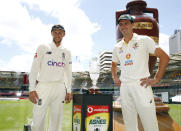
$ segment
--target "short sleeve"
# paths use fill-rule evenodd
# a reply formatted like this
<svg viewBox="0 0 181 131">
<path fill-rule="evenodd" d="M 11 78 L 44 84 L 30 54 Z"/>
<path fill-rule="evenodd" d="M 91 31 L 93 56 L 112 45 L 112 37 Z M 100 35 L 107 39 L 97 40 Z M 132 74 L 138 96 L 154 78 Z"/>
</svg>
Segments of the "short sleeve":
<svg viewBox="0 0 181 131">
<path fill-rule="evenodd" d="M 112 62 L 119 63 L 119 59 L 117 51 L 117 47 L 115 46 L 112 53 Z"/>
<path fill-rule="evenodd" d="M 155 53 L 155 49 L 158 48 L 158 44 L 154 42 L 155 41 L 151 38 L 147 36 L 147 37 L 144 38 L 144 43 L 145 47 L 148 52 L 148 53 L 153 54 Z"/>
</svg>

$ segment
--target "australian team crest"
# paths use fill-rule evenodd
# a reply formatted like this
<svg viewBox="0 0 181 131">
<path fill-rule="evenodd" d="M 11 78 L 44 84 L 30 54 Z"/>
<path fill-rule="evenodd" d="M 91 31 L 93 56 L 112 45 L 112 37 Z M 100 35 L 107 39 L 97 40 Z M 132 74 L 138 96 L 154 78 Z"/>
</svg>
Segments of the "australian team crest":
<svg viewBox="0 0 181 131">
<path fill-rule="evenodd" d="M 139 43 L 134 43 L 132 47 L 135 49 L 137 49 L 139 47 L 138 44 Z"/>
<path fill-rule="evenodd" d="M 62 56 L 62 60 L 65 60 L 65 53 L 63 51 Z"/>
</svg>

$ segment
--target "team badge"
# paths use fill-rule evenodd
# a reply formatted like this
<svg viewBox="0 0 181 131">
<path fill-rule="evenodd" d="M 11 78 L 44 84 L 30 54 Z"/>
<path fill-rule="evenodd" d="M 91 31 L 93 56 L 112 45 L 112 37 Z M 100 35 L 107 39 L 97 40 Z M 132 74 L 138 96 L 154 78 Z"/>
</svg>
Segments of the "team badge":
<svg viewBox="0 0 181 131">
<path fill-rule="evenodd" d="M 135 49 L 137 49 L 139 47 L 138 44 L 139 43 L 134 43 L 132 47 Z"/>
<path fill-rule="evenodd" d="M 62 56 L 62 60 L 65 60 L 65 53 L 63 51 Z"/>
<path fill-rule="evenodd" d="M 129 53 L 127 54 L 126 55 L 126 59 L 124 65 L 125 66 L 133 65 L 133 60 L 129 59 L 131 58 L 131 54 Z"/>
<path fill-rule="evenodd" d="M 131 58 L 131 54 L 129 53 L 127 54 L 126 55 L 126 59 L 130 59 Z"/>
</svg>

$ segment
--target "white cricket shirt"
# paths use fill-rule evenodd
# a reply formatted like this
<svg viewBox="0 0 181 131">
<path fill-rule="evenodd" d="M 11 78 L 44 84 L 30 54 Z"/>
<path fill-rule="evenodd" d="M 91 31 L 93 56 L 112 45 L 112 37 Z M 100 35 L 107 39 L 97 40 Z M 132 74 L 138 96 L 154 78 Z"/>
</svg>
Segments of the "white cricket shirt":
<svg viewBox="0 0 181 131">
<path fill-rule="evenodd" d="M 71 55 L 70 51 L 69 51 L 61 45 L 58 47 L 56 46 L 54 42 L 50 43 L 52 44 L 42 45 L 40 45 L 37 50 L 35 54 L 31 70 L 29 77 L 29 85 L 30 83 L 29 90 L 31 91 L 35 90 L 36 85 L 36 81 L 43 82 L 54 82 L 59 81 L 63 83 L 65 82 L 67 88 L 69 93 L 71 92 L 71 88 L 72 72 L 72 64 Z"/>
<path fill-rule="evenodd" d="M 113 50 L 113 54 L 112 61 L 118 63 L 120 62 L 121 75 L 120 77 L 121 81 L 126 82 L 142 79 L 141 78 L 149 77 L 150 76 L 149 69 L 148 60 L 149 62 L 149 54 L 154 54 L 156 47 L 156 45 L 154 41 L 150 37 L 142 35 L 138 35 L 134 33 L 132 38 L 127 45 L 123 39 L 115 45 L 114 49 Z"/>
</svg>

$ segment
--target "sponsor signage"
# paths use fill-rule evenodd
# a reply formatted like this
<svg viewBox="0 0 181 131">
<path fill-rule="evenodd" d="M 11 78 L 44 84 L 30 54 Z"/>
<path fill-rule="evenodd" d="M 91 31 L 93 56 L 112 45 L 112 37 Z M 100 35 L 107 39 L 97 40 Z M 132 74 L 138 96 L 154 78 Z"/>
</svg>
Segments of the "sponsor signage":
<svg viewBox="0 0 181 131">
<path fill-rule="evenodd" d="M 106 106 L 102 105 L 87 105 L 87 110 L 86 117 L 87 115 L 85 123 L 86 131 L 108 131 L 109 123 L 109 107 L 107 104 Z"/>
<path fill-rule="evenodd" d="M 81 131 L 81 105 L 74 105 L 73 108 L 73 131 Z"/>
</svg>

